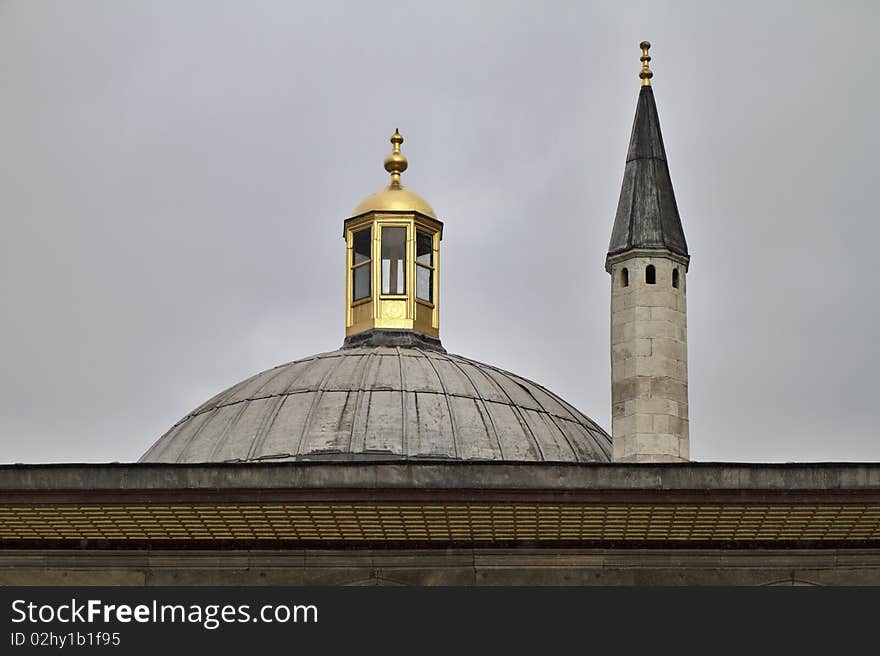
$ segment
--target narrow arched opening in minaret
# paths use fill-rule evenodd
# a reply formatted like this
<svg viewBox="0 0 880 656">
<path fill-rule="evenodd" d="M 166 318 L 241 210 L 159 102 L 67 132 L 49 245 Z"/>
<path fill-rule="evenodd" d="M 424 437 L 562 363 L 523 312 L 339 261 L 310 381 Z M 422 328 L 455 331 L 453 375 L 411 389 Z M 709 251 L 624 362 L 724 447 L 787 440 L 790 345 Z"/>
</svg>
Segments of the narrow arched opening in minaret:
<svg viewBox="0 0 880 656">
<path fill-rule="evenodd" d="M 679 272 L 678 268 L 674 268 L 672 274 L 672 284 L 673 288 L 679 288 Z"/>
<path fill-rule="evenodd" d="M 646 284 L 652 285 L 656 284 L 656 270 L 654 265 L 649 264 L 646 268 L 646 275 L 645 273 Z"/>
<path fill-rule="evenodd" d="M 620 285 L 623 287 L 629 287 L 629 275 L 628 268 L 624 267 L 621 271 L 620 280 Z"/>
</svg>

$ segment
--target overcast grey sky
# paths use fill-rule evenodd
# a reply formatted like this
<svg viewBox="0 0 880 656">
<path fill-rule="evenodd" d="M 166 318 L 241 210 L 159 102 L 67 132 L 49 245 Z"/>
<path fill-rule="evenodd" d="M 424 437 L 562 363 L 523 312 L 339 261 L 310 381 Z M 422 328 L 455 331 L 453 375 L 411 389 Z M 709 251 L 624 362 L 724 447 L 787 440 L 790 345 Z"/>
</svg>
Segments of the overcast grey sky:
<svg viewBox="0 0 880 656">
<path fill-rule="evenodd" d="M 693 259 L 688 281 L 691 447 L 694 460 L 769 461 L 880 460 L 878 221 L 877 38 L 880 16 L 877 2 L 461 2 L 353 3 L 8 0 L 0 3 L 0 299 L 0 462 L 133 461 L 171 424 L 214 393 L 264 368 L 339 347 L 343 339 L 344 249 L 340 225 L 361 198 L 386 184 L 382 163 L 393 128 L 400 127 L 410 165 L 403 182 L 429 199 L 444 222 L 441 335 L 447 350 L 519 373 L 546 385 L 610 430 L 609 279 L 603 268 L 638 90 L 639 40 L 651 40 L 655 90 L 676 196 Z"/>
</svg>

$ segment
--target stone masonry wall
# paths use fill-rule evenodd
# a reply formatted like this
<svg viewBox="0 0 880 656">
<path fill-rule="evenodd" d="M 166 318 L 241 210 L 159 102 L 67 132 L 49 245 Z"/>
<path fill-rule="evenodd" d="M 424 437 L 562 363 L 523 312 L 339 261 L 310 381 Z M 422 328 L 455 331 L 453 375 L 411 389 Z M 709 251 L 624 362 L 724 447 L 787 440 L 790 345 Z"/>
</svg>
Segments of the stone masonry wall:
<svg viewBox="0 0 880 656">
<path fill-rule="evenodd" d="M 724 548 L 621 549 L 521 547 L 473 549 L 463 548 L 397 550 L 393 549 L 214 551 L 188 550 L 41 550 L 0 552 L 0 586 L 72 586 L 95 585 L 157 586 L 330 586 L 347 585 L 485 586 L 494 585 L 517 586 L 697 586 L 831 585 L 880 586 L 880 549 Z"/>
<path fill-rule="evenodd" d="M 685 268 L 681 263 L 662 257 L 634 257 L 612 264 L 611 323 L 612 407 L 612 432 L 614 443 L 613 461 L 628 462 L 669 462 L 689 460 L 688 407 L 687 384 L 686 291 Z M 656 284 L 646 284 L 646 270 L 649 264 L 656 268 Z M 674 288 L 672 282 L 673 271 L 678 268 L 679 286 Z M 623 268 L 628 271 L 628 287 L 623 284 Z"/>
</svg>

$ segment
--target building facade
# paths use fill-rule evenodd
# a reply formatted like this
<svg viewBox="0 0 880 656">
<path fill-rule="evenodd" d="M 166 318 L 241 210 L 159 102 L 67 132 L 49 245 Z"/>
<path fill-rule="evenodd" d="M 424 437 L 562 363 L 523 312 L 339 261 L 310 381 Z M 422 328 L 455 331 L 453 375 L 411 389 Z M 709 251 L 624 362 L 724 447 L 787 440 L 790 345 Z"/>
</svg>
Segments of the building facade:
<svg viewBox="0 0 880 656">
<path fill-rule="evenodd" d="M 408 165 L 397 130 L 384 165 L 390 177 L 387 186 L 363 200 L 343 223 L 345 247 L 345 341 L 338 350 L 283 364 L 233 385 L 181 418 L 134 464 L 76 465 L 12 465 L 0 467 L 0 584 L 252 585 L 663 585 L 880 584 L 880 465 L 814 464 L 794 465 L 691 463 L 688 427 L 686 285 L 690 257 L 673 190 L 651 80 L 649 43 L 643 42 L 640 92 L 606 264 L 611 280 L 612 435 L 546 387 L 497 367 L 448 353 L 440 338 L 440 272 L 443 225 L 427 201 L 401 183 Z"/>
</svg>

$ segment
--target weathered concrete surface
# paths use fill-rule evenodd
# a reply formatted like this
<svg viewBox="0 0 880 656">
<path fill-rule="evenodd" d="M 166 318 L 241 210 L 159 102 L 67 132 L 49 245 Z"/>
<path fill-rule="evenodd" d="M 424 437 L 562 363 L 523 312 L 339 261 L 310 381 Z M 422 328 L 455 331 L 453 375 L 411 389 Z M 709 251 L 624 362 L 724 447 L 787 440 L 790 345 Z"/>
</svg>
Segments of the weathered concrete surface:
<svg viewBox="0 0 880 656">
<path fill-rule="evenodd" d="M 264 371 L 218 394 L 178 422 L 143 455 L 141 462 L 218 462 L 271 460 L 428 459 L 589 462 L 611 460 L 611 438 L 595 422 L 538 384 L 495 367 L 435 350 L 381 346 L 361 346 L 313 356 Z"/>
<path fill-rule="evenodd" d="M 856 491 L 880 490 L 880 463 L 828 463 L 750 464 L 728 463 L 610 464 L 471 462 L 324 462 L 305 461 L 276 463 L 182 464 L 96 464 L 0 465 L 0 492 L 162 490 L 309 489 L 360 489 L 559 490 L 684 490 L 727 491 L 771 490 L 792 492 L 821 490 Z"/>
<path fill-rule="evenodd" d="M 639 586 L 718 585 L 880 585 L 880 549 L 851 550 L 780 550 L 666 549 L 661 550 L 559 549 L 427 549 L 423 550 L 351 550 L 226 551 L 221 553 L 205 551 L 88 551 L 66 552 L 40 551 L 0 551 L 0 585 L 453 585 L 635 585 Z"/>
</svg>

